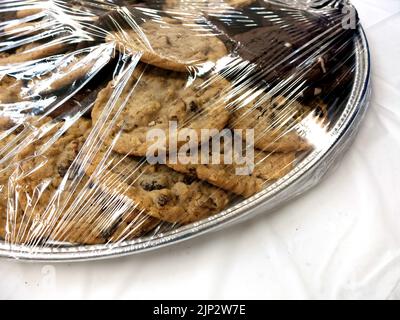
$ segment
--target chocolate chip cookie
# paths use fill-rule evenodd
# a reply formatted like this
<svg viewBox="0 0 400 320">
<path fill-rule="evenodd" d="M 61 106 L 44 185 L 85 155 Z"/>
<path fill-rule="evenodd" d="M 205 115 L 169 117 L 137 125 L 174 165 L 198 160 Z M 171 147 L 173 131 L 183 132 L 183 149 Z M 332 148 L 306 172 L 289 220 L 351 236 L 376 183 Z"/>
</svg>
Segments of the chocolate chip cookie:
<svg viewBox="0 0 400 320">
<path fill-rule="evenodd" d="M 256 151 L 254 162 L 255 168 L 245 175 L 243 174 L 239 175 L 236 170 L 243 167 L 242 165 L 232 164 L 189 164 L 187 165 L 166 163 L 169 167 L 179 172 L 194 176 L 201 180 L 207 181 L 211 184 L 223 189 L 245 197 L 249 197 L 261 191 L 270 183 L 283 177 L 293 169 L 296 157 L 295 152 L 287 153 L 274 153 L 272 154 Z"/>
<path fill-rule="evenodd" d="M 255 147 L 263 151 L 274 152 L 298 152 L 310 149 L 310 144 L 293 129 L 299 122 L 313 112 L 312 108 L 303 105 L 292 99 L 287 99 L 280 96 L 267 98 L 263 96 L 262 101 L 255 99 L 250 103 L 238 106 L 233 112 L 231 116 L 229 126 L 235 129 L 242 129 L 253 128 L 255 132 Z"/>
<path fill-rule="evenodd" d="M 194 222 L 218 213 L 226 207 L 229 201 L 229 195 L 224 191 L 194 178 L 177 172 L 164 165 L 150 165 L 145 161 L 106 150 L 97 154 L 86 171 L 97 184 L 103 186 L 106 193 L 113 193 L 125 196 L 133 200 L 137 205 L 139 210 L 143 210 L 148 214 L 160 220 L 172 223 L 184 224 Z"/>
<path fill-rule="evenodd" d="M 16 52 L 5 57 L 0 58 L 0 66 L 3 66 L 11 64 L 19 63 L 36 60 L 67 51 L 68 46 L 66 44 L 59 41 L 53 41 L 45 44 L 33 43 L 24 45 L 17 49 Z"/>
<path fill-rule="evenodd" d="M 253 0 L 224 0 L 227 4 L 235 8 L 238 8 L 243 7 L 251 4 L 255 1 Z"/>
<path fill-rule="evenodd" d="M 18 171 L 18 163 L 17 159 L 19 151 L 24 148 L 23 135 L 29 131 L 26 127 L 34 128 L 33 123 L 42 123 L 47 119 L 41 120 L 35 117 L 26 120 L 24 124 L 16 122 L 9 117 L 1 117 L 0 120 L 0 202 L 0 226 L 1 232 L 0 237 L 14 243 L 21 225 L 22 211 L 17 200 L 18 193 L 15 187 L 15 181 Z M 20 237 L 25 239 L 22 235 Z"/>
<path fill-rule="evenodd" d="M 0 205 L 2 221 L 2 232 L 5 233 L 5 223 L 8 217 L 9 236 L 7 240 L 13 243 L 21 243 L 32 245 L 52 241 L 87 244 L 95 244 L 128 240 L 146 233 L 161 222 L 139 211 L 131 200 L 123 199 L 118 195 L 105 194 L 85 176 L 78 163 L 78 154 L 86 140 L 91 124 L 89 120 L 79 119 L 66 130 L 66 122 L 55 122 L 48 118 L 42 119 L 35 117 L 23 124 L 17 133 L 10 133 L 1 140 L 2 151 L 7 147 L 7 156 L 14 155 L 0 170 L 0 184 L 3 200 Z M 0 123 L 3 135 L 15 127 L 10 120 L 4 118 Z M 18 141 L 23 146 L 18 149 L 16 145 Z M 18 199 L 17 204 L 10 203 L 14 199 Z M 16 165 L 10 165 L 13 161 Z"/>
<path fill-rule="evenodd" d="M 24 18 L 30 16 L 36 15 L 45 11 L 41 8 L 33 7 L 32 8 L 20 10 L 16 12 L 16 17 L 19 19 Z"/>
<path fill-rule="evenodd" d="M 121 83 L 115 86 L 112 82 L 103 90 L 99 94 L 92 112 L 93 123 L 100 123 L 103 128 L 113 126 L 106 142 L 113 145 L 113 149 L 119 153 L 140 156 L 145 156 L 153 142 L 147 140 L 147 133 L 153 129 L 159 129 L 164 131 L 167 139 L 175 133 L 169 133 L 169 122 L 176 122 L 178 127 L 176 135 L 188 128 L 198 131 L 200 137 L 200 129 L 215 129 L 219 130 L 225 127 L 229 118 L 229 113 L 226 109 L 230 87 L 229 83 L 218 75 L 213 75 L 207 78 L 198 78 L 194 79 L 183 73 L 169 71 L 142 64 L 136 68 L 126 84 L 117 100 L 110 106 L 109 101 L 120 87 Z"/>
<path fill-rule="evenodd" d="M 141 52 L 141 61 L 161 68 L 175 71 L 186 72 L 189 67 L 199 65 L 203 63 L 214 63 L 221 58 L 227 55 L 227 49 L 223 42 L 218 38 L 215 31 L 209 27 L 198 25 L 193 22 L 184 23 L 183 21 L 176 19 L 164 17 L 158 20 L 150 20 L 143 23 L 135 29 L 122 30 L 118 32 L 114 32 L 107 36 L 107 41 L 116 42 L 120 51 L 129 52 Z"/>
<path fill-rule="evenodd" d="M 0 182 L 0 239 L 6 239 L 7 221 L 7 208 L 9 199 L 8 186 L 9 178 L 13 171 L 13 168 L 9 164 L 13 159 L 12 155 L 8 160 L 7 157 L 12 151 L 12 148 L 8 147 L 11 141 L 15 138 L 15 134 L 14 134 L 9 130 L 12 129 L 12 121 L 8 118 L 1 117 L 0 120 L 0 136 L 1 134 L 0 143 Z"/>
<path fill-rule="evenodd" d="M 79 85 L 88 77 L 95 72 L 98 55 L 95 60 L 93 56 L 80 53 L 75 54 L 71 53 L 69 55 L 48 63 L 44 62 L 41 66 L 40 70 L 43 74 L 38 74 L 34 77 L 30 75 L 26 77 L 25 72 L 17 74 L 4 75 L 0 81 L 0 103 L 5 104 L 15 103 L 24 101 L 28 103 L 43 100 L 50 95 L 58 94 L 61 89 L 71 89 L 73 85 Z M 99 53 L 105 53 L 100 48 Z M 30 79 L 25 78 L 30 77 Z"/>
<path fill-rule="evenodd" d="M 71 166 L 85 141 L 84 135 L 91 127 L 90 121 L 83 119 L 78 120 L 68 128 L 69 124 L 65 122 L 55 122 L 48 119 L 43 125 L 32 124 L 32 128 L 25 129 L 28 133 L 24 141 L 28 143 L 18 153 L 15 160 L 18 164 L 17 175 L 14 180 L 14 187 L 18 195 L 19 203 L 24 213 L 23 221 L 27 225 L 31 225 L 29 230 L 33 233 L 28 237 L 36 242 L 47 233 L 51 228 L 50 224 L 56 223 L 57 219 L 61 213 L 60 208 L 68 202 L 70 196 L 62 192 L 63 188 L 68 190 L 68 186 L 76 182 L 77 169 Z"/>
<path fill-rule="evenodd" d="M 82 244 L 96 244 L 112 242 L 114 243 L 133 239 L 145 234 L 156 227 L 161 223 L 158 219 L 152 217 L 138 210 L 133 202 L 129 199 L 114 194 L 106 194 L 87 177 L 85 176 L 72 194 L 70 204 L 64 209 L 60 218 L 55 221 L 54 225 L 49 232 L 48 238 L 54 241 Z"/>
<path fill-rule="evenodd" d="M 21 98 L 22 89 L 24 86 L 23 81 L 20 80 L 12 76 L 6 75 L 1 76 L 0 74 L 0 104 L 6 104 L 21 101 L 22 97 Z"/>
<path fill-rule="evenodd" d="M 94 55 L 85 53 L 73 52 L 60 61 L 57 61 L 57 67 L 39 77 L 32 80 L 28 83 L 29 91 L 30 95 L 35 96 L 41 96 L 53 93 L 65 88 L 70 88 L 83 82 L 87 78 L 91 76 L 96 70 L 96 64 L 102 55 L 107 53 L 99 47 L 97 49 L 93 48 Z"/>
</svg>

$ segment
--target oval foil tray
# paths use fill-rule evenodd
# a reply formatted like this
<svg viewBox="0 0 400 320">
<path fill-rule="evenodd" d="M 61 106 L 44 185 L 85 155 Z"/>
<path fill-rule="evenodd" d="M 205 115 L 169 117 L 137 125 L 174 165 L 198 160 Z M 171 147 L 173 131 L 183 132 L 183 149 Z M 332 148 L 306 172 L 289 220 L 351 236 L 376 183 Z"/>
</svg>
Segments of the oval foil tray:
<svg viewBox="0 0 400 320">
<path fill-rule="evenodd" d="M 257 214 L 265 213 L 302 193 L 316 184 L 341 154 L 347 149 L 354 138 L 360 123 L 367 109 L 368 105 L 370 78 L 370 57 L 368 45 L 364 32 L 360 26 L 355 39 L 355 57 L 356 61 L 353 86 L 348 101 L 328 133 L 328 143 L 324 143 L 322 147 L 316 147 L 314 151 L 298 163 L 295 169 L 286 176 L 251 198 L 247 199 L 212 217 L 165 233 L 160 233 L 155 236 L 141 238 L 136 240 L 123 242 L 117 244 L 70 246 L 52 246 L 34 248 L 20 245 L 12 245 L 0 240 L 0 257 L 32 261 L 46 261 L 53 262 L 102 259 L 122 256 L 156 249 L 196 237 L 204 234 L 250 218 Z"/>
</svg>

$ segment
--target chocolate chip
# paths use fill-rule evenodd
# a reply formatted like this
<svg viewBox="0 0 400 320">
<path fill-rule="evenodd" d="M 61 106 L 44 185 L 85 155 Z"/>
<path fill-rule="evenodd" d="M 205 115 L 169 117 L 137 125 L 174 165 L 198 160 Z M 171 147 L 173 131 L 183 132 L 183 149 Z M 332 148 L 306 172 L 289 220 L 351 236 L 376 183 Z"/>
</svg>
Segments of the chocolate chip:
<svg viewBox="0 0 400 320">
<path fill-rule="evenodd" d="M 191 173 L 193 175 L 197 174 L 196 173 L 196 168 L 191 167 L 190 169 L 189 167 L 189 173 Z"/>
<path fill-rule="evenodd" d="M 276 115 L 273 111 L 270 115 L 270 119 L 271 121 L 275 121 L 276 119 Z"/>
<path fill-rule="evenodd" d="M 101 232 L 100 237 L 105 240 L 109 239 L 113 234 L 112 230 L 110 229 L 106 229 L 102 231 Z"/>
<path fill-rule="evenodd" d="M 69 167 L 70 166 L 60 166 L 56 169 L 58 170 L 58 174 L 62 177 L 64 177 L 68 171 Z"/>
<path fill-rule="evenodd" d="M 162 207 L 163 206 L 164 206 L 171 200 L 169 196 L 165 195 L 160 195 L 157 200 L 158 205 Z"/>
<path fill-rule="evenodd" d="M 166 186 L 160 183 L 155 180 L 151 181 L 142 181 L 140 184 L 143 189 L 147 191 L 160 190 L 166 188 Z"/>
<path fill-rule="evenodd" d="M 192 184 L 196 179 L 196 177 L 192 175 L 185 175 L 183 179 L 183 183 L 184 183 L 188 185 Z"/>
<path fill-rule="evenodd" d="M 101 231 L 100 236 L 104 239 L 106 240 L 112 237 L 112 236 L 117 229 L 121 221 L 116 221 L 111 227 L 107 227 L 107 228 Z"/>
<path fill-rule="evenodd" d="M 193 101 L 191 101 L 189 105 L 189 108 L 190 112 L 197 112 L 199 109 L 198 105 Z"/>
<path fill-rule="evenodd" d="M 23 125 L 19 125 L 14 131 L 15 134 L 19 134 L 24 130 L 24 126 Z"/>
<path fill-rule="evenodd" d="M 123 122 L 122 129 L 122 130 L 127 131 L 131 131 L 137 128 L 138 128 L 138 124 L 133 120 L 134 121 L 126 120 Z"/>
</svg>

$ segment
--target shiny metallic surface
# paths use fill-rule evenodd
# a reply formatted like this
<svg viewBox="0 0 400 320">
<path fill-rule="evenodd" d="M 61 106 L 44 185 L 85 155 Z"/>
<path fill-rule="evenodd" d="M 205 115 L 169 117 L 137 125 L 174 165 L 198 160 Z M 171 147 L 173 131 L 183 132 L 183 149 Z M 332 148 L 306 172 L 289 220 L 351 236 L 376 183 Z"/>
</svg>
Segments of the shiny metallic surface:
<svg viewBox="0 0 400 320">
<path fill-rule="evenodd" d="M 217 215 L 193 224 L 165 233 L 159 233 L 155 236 L 114 244 L 87 246 L 63 246 L 40 248 L 34 248 L 0 242 L 0 257 L 17 259 L 29 261 L 49 261 L 53 262 L 72 261 L 82 261 L 117 257 L 156 249 L 190 239 L 250 218 L 257 214 L 266 213 L 291 199 L 296 197 L 317 184 L 326 172 L 350 145 L 354 138 L 363 117 L 368 108 L 368 102 L 370 90 L 370 57 L 368 45 L 364 32 L 361 27 L 355 40 L 356 60 L 356 65 L 354 83 L 351 94 L 345 108 L 333 127 L 327 134 L 327 144 L 322 148 L 315 150 L 297 165 L 295 169 L 285 177 L 258 194 L 235 205 Z"/>
</svg>

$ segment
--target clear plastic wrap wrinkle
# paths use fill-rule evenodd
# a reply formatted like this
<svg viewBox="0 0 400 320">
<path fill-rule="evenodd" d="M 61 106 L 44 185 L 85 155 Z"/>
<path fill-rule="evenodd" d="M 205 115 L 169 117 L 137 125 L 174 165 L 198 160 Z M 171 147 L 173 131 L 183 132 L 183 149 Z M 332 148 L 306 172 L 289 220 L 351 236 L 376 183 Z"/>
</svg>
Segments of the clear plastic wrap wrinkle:
<svg viewBox="0 0 400 320">
<path fill-rule="evenodd" d="M 354 8 L 346 1 L 254 1 L 250 0 L 64 1 L 13 1 L 0 2 L 0 256 L 34 260 L 70 260 L 109 257 L 147 250 L 187 239 L 269 210 L 314 186 L 349 145 L 366 110 L 369 75 L 368 46 Z"/>
</svg>

